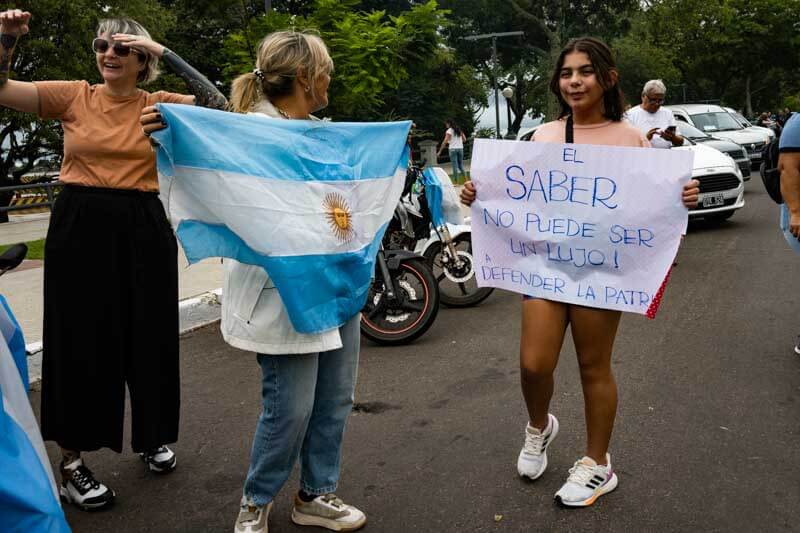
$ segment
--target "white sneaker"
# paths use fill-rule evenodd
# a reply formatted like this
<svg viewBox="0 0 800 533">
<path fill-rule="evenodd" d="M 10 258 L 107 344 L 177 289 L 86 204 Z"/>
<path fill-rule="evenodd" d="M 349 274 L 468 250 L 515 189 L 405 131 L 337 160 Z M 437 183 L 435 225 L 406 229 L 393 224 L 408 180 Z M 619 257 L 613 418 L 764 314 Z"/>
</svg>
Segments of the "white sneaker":
<svg viewBox="0 0 800 533">
<path fill-rule="evenodd" d="M 268 533 L 268 519 L 273 503 L 271 502 L 264 506 L 256 506 L 249 504 L 243 496 L 240 506 L 240 510 L 236 521 L 234 533 Z"/>
<path fill-rule="evenodd" d="M 62 481 L 59 491 L 62 499 L 77 506 L 86 511 L 99 510 L 111 506 L 116 498 L 113 490 L 96 480 L 93 474 L 84 464 L 82 458 L 78 458 L 67 465 L 61 464 L 60 470 Z"/>
<path fill-rule="evenodd" d="M 148 467 L 150 471 L 160 474 L 172 472 L 177 466 L 176 454 L 171 449 L 164 445 L 144 453 L 139 454 L 141 459 Z"/>
<path fill-rule="evenodd" d="M 317 497 L 310 502 L 304 502 L 296 495 L 291 517 L 294 524 L 323 527 L 335 531 L 353 531 L 362 527 L 366 522 L 365 514 L 357 508 L 346 504 L 334 494 L 325 494 Z"/>
<path fill-rule="evenodd" d="M 548 446 L 558 434 L 559 426 L 557 419 L 552 414 L 548 414 L 549 421 L 543 432 L 538 429 L 533 427 L 528 422 L 525 432 L 525 443 L 519 455 L 517 465 L 518 472 L 520 476 L 524 476 L 534 480 L 541 476 L 546 469 L 548 465 L 546 451 Z"/>
<path fill-rule="evenodd" d="M 575 463 L 569 471 L 569 476 L 566 482 L 555 495 L 555 500 L 562 505 L 580 507 L 592 505 L 598 497 L 614 490 L 618 484 L 618 479 L 611 465 L 610 455 L 606 453 L 607 465 L 598 465 L 592 458 L 584 457 Z"/>
</svg>

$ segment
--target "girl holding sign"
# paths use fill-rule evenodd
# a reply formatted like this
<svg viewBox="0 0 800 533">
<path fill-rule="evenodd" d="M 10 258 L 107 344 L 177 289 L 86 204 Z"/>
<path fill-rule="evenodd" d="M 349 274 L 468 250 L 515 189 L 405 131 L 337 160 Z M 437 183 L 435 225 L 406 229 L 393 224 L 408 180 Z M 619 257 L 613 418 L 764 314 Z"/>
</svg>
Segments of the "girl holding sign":
<svg viewBox="0 0 800 533">
<path fill-rule="evenodd" d="M 574 463 L 565 482 L 554 498 L 564 506 L 590 506 L 598 497 L 615 489 L 619 481 L 613 470 L 608 449 L 617 407 L 617 389 L 611 366 L 611 356 L 621 312 L 581 306 L 525 296 L 523 304 L 520 361 L 522 390 L 530 418 L 525 431 L 525 443 L 519 455 L 517 466 L 520 475 L 534 479 L 540 478 L 547 466 L 546 450 L 558 434 L 559 422 L 549 411 L 554 385 L 554 374 L 567 327 L 571 325 L 579 366 L 584 397 L 587 432 L 586 455 Z M 618 81 L 618 73 L 610 50 L 601 40 L 586 37 L 571 40 L 560 53 L 549 87 L 561 103 L 559 119 L 545 124 L 535 131 L 535 140 L 541 142 L 641 147 L 650 146 L 639 130 L 622 120 L 625 102 Z M 696 205 L 699 192 L 697 181 L 692 180 L 683 190 L 683 203 L 688 209 Z M 469 206 L 476 197 L 475 185 L 467 181 L 461 195 L 462 202 Z"/>
</svg>

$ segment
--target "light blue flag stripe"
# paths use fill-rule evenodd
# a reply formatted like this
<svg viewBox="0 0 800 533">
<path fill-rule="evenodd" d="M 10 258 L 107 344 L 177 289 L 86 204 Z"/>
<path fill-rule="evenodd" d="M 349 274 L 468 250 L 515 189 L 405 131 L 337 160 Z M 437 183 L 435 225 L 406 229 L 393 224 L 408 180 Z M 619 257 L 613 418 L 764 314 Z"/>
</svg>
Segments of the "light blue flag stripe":
<svg viewBox="0 0 800 533">
<path fill-rule="evenodd" d="M 796 253 L 800 254 L 800 241 L 789 232 L 790 213 L 785 203 L 781 204 L 780 215 L 780 226 L 786 240 L 792 250 Z"/>
<path fill-rule="evenodd" d="M 423 172 L 423 181 L 425 188 L 425 193 L 428 206 L 431 212 L 431 217 L 433 222 L 436 227 L 443 225 L 445 221 L 442 208 L 442 191 L 440 183 L 432 168 L 428 167 Z"/>
<path fill-rule="evenodd" d="M 172 176 L 171 166 L 185 166 L 232 172 L 273 179 L 334 181 L 382 178 L 393 175 L 404 152 L 406 135 L 411 125 L 411 121 L 382 123 L 339 123 L 335 122 L 273 119 L 258 115 L 246 115 L 177 104 L 159 104 L 160 112 L 169 127 L 152 134 L 159 143 L 158 162 L 159 172 Z M 404 142 L 398 143 L 397 138 L 402 138 Z M 241 142 L 230 142 L 231 138 Z"/>
<path fill-rule="evenodd" d="M 18 325 L 4 299 L 0 296 L 0 367 L 0 532 L 46 532 L 61 533 L 70 531 L 59 503 L 54 481 L 42 439 L 27 397 L 27 386 L 23 386 L 23 381 L 27 384 L 27 369 L 19 360 L 19 343 L 22 343 L 21 356 L 25 358 L 24 343 Z M 12 345 L 17 354 L 17 361 L 11 354 Z"/>
</svg>

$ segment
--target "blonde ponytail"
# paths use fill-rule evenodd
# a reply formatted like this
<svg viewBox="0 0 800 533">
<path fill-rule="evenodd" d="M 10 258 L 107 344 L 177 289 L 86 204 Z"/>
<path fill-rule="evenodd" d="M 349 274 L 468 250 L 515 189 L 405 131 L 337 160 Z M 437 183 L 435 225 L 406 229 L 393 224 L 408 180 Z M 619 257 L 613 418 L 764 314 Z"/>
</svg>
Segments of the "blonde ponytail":
<svg viewBox="0 0 800 533">
<path fill-rule="evenodd" d="M 293 84 L 298 72 L 304 71 L 309 81 L 308 91 L 314 89 L 319 78 L 324 75 L 329 75 L 333 70 L 333 62 L 325 45 L 321 38 L 314 34 L 290 31 L 279 31 L 268 35 L 259 43 L 255 71 L 237 77 L 232 84 L 230 101 L 232 109 L 236 112 L 243 113 L 249 112 L 263 98 L 269 99 L 292 94 Z"/>
<path fill-rule="evenodd" d="M 255 73 L 251 72 L 239 76 L 232 82 L 230 104 L 233 111 L 239 113 L 246 113 L 252 110 L 253 107 L 261 98 L 260 80 Z"/>
</svg>

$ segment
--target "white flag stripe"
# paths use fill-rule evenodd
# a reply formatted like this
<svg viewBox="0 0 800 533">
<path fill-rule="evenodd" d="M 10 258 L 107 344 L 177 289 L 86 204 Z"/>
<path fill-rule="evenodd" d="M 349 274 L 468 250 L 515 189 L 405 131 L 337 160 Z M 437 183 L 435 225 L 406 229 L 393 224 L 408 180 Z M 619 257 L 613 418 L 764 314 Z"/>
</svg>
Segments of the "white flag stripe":
<svg viewBox="0 0 800 533">
<path fill-rule="evenodd" d="M 395 208 L 393 198 L 399 197 L 404 183 L 405 168 L 398 168 L 395 176 L 368 180 L 348 181 L 307 181 L 279 180 L 215 170 L 175 166 L 174 177 L 160 176 L 162 196 L 170 219 L 176 228 L 182 220 L 200 220 L 208 224 L 223 223 L 252 247 L 258 253 L 270 256 L 296 256 L 353 252 L 369 245 Z M 343 199 L 351 216 L 352 234 L 345 240 L 336 238 L 326 198 L 330 194 L 336 194 Z M 284 234 L 287 228 L 292 228 L 293 238 L 287 238 Z M 259 249 L 260 243 L 269 244 L 269 249 Z"/>
</svg>

